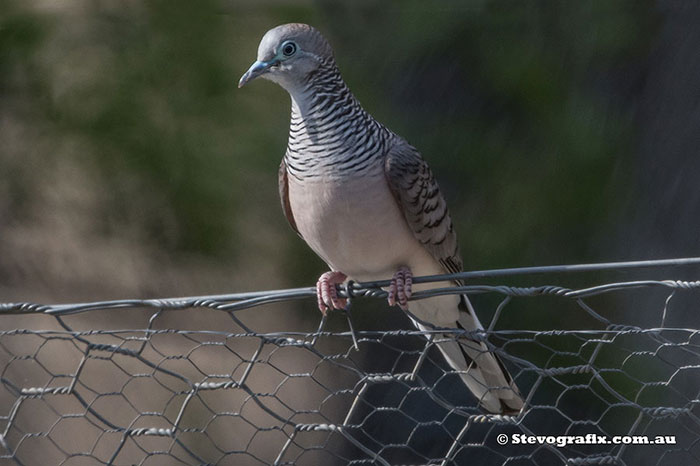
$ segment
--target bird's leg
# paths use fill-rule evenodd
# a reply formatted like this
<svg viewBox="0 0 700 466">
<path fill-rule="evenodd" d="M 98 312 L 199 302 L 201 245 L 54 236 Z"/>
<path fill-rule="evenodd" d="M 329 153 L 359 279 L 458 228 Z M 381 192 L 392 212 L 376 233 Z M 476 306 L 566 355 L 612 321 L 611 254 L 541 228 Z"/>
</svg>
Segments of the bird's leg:
<svg viewBox="0 0 700 466">
<path fill-rule="evenodd" d="M 336 285 L 341 284 L 348 278 L 344 273 L 337 271 L 329 271 L 321 275 L 318 280 L 316 286 L 318 305 L 320 311 L 325 315 L 329 309 L 344 309 L 347 305 L 347 299 L 339 297 L 337 292 Z"/>
<path fill-rule="evenodd" d="M 399 268 L 392 278 L 388 293 L 388 302 L 391 307 L 398 304 L 401 309 L 406 310 L 408 309 L 408 300 L 411 296 L 412 292 L 412 286 L 413 274 L 409 267 L 403 267 Z"/>
</svg>

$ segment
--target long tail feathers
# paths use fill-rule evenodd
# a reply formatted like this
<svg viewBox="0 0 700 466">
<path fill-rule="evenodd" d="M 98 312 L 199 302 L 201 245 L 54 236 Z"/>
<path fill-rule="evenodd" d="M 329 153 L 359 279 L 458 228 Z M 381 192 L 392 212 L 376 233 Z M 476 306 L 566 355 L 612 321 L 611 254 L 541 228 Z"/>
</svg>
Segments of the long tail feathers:
<svg viewBox="0 0 700 466">
<path fill-rule="evenodd" d="M 497 355 L 489 351 L 484 343 L 464 338 L 456 340 L 440 336 L 437 345 L 451 367 L 458 371 L 463 381 L 479 401 L 483 409 L 492 413 L 514 415 L 521 411 L 524 405 L 524 401 L 516 385 L 500 359 Z M 455 324 L 457 328 L 468 330 L 483 329 L 467 297 L 463 295 L 459 305 L 460 313 L 459 319 Z"/>
</svg>

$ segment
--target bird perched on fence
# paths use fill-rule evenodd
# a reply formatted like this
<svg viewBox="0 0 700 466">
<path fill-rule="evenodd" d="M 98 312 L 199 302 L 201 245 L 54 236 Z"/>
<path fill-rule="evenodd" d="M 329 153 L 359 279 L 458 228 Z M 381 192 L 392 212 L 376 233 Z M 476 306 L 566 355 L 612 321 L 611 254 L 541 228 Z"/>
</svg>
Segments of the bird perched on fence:
<svg viewBox="0 0 700 466">
<path fill-rule="evenodd" d="M 378 280 L 393 275 L 388 292 L 388 303 L 407 309 L 420 320 L 436 326 L 471 330 L 483 328 L 468 299 L 463 295 L 446 295 L 408 302 L 413 290 L 457 285 L 457 282 L 412 285 L 412 275 L 430 275 L 459 272 L 463 268 L 455 233 L 445 200 L 429 167 L 415 148 L 378 122 L 362 108 L 341 77 L 330 45 L 318 30 L 305 24 L 285 24 L 269 30 L 261 40 L 256 60 L 240 80 L 239 87 L 259 77 L 274 81 L 290 93 L 292 104 L 288 146 L 279 170 L 279 190 L 284 212 L 291 226 L 332 269 L 320 277 L 317 284 L 318 305 L 322 312 L 346 306 L 346 300 L 337 295 L 336 286 L 349 278 L 360 281 Z M 523 400 L 514 382 L 497 356 L 489 351 L 484 343 L 468 338 L 453 339 L 439 338 L 438 348 L 487 412 L 514 414 L 523 408 Z M 414 320 L 419 329 L 427 328 Z"/>
</svg>

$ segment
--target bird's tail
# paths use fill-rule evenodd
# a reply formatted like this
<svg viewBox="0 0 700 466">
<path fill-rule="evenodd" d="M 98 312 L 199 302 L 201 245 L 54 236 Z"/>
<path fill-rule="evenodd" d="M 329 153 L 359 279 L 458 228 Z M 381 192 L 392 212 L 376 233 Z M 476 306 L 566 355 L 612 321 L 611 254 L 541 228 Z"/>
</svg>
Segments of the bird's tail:
<svg viewBox="0 0 700 466">
<path fill-rule="evenodd" d="M 485 343 L 463 338 L 456 340 L 445 337 L 438 340 L 437 345 L 450 366 L 457 371 L 465 384 L 476 397 L 483 409 L 492 413 L 514 415 L 521 411 L 524 405 L 524 401 L 516 385 L 499 357 L 495 353 L 489 352 Z M 484 329 L 466 296 L 461 296 L 459 304 L 459 318 L 454 327 L 468 330 Z"/>
</svg>

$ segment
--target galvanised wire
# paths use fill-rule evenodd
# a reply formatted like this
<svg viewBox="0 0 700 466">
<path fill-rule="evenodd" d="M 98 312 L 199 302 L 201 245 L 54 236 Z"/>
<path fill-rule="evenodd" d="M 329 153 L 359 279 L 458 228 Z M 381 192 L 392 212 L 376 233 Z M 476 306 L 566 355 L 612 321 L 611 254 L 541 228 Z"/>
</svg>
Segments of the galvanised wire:
<svg viewBox="0 0 700 466">
<path fill-rule="evenodd" d="M 316 289 L 306 288 L 166 299 L 120 300 L 72 304 L 0 303 L 3 319 L 49 318 L 55 328 L 13 328 L 0 332 L 0 457 L 9 464 L 280 464 L 436 464 L 665 464 L 673 458 L 679 465 L 700 463 L 700 331 L 694 326 L 668 328 L 665 324 L 672 297 L 683 294 L 695 303 L 700 281 L 652 279 L 607 283 L 575 289 L 559 286 L 518 287 L 502 285 L 474 284 L 416 292 L 412 300 L 453 293 L 500 296 L 487 329 L 478 331 L 439 328 L 424 322 L 428 330 L 368 330 L 357 327 L 349 310 L 343 313 L 348 330 L 329 330 L 326 315 L 312 331 L 256 331 L 244 309 L 313 297 Z M 504 360 L 526 398 L 527 408 L 517 416 L 485 415 L 433 347 L 443 339 L 466 336 L 483 341 Z M 598 323 L 597 328 L 495 329 L 503 314 L 524 298 L 545 297 L 573 304 Z M 668 260 L 507 269 L 415 278 L 414 282 L 501 278 L 511 276 L 665 267 L 675 271 L 681 267 L 700 264 L 700 257 Z M 652 326 L 640 327 L 611 319 L 621 313 L 600 311 L 600 305 L 618 307 L 617 294 L 630 290 L 664 294 Z M 585 435 L 674 436 L 675 444 L 656 445 L 618 444 L 512 444 L 516 434 L 581 438 Z M 71 320 L 98 311 L 140 309 L 151 313 L 146 327 L 122 329 L 96 328 L 76 329 Z M 206 307 L 229 315 L 233 328 L 156 328 L 169 311 Z M 338 291 L 344 296 L 385 298 L 386 282 L 349 283 Z M 607 298 L 593 308 L 588 298 Z M 496 440 L 503 434 L 509 437 L 505 446 Z"/>
</svg>

